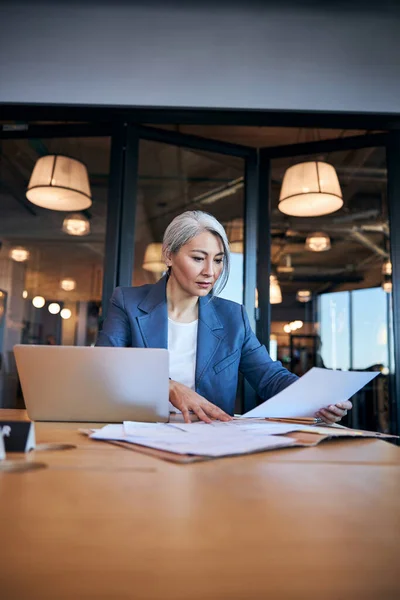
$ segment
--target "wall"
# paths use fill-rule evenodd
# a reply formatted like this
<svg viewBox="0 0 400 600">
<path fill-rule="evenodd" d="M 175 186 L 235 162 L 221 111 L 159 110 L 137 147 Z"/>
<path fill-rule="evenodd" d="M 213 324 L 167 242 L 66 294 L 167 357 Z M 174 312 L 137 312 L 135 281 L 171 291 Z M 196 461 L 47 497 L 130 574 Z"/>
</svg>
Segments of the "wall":
<svg viewBox="0 0 400 600">
<path fill-rule="evenodd" d="M 81 3 L 71 0 L 25 2 L 5 0 L 0 7 L 0 103 L 43 103 L 214 108 L 279 109 L 400 113 L 400 26 L 399 3 L 382 0 L 373 7 L 366 3 L 295 2 L 210 1 L 175 2 L 171 0 L 139 2 L 87 0 Z"/>
</svg>

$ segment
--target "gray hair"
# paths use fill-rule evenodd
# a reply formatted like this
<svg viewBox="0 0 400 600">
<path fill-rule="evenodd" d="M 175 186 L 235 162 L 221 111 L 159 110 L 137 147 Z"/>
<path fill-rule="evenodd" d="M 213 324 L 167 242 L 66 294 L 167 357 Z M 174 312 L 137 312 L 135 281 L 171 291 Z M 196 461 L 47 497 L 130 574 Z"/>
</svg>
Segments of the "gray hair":
<svg viewBox="0 0 400 600">
<path fill-rule="evenodd" d="M 218 279 L 216 284 L 212 291 L 212 295 L 216 295 L 222 291 L 226 284 L 229 276 L 230 268 L 230 252 L 228 239 L 224 228 L 220 222 L 210 214 L 199 210 L 194 210 L 190 211 L 186 211 L 175 217 L 165 230 L 162 249 L 164 258 L 170 253 L 175 254 L 186 244 L 192 239 L 203 232 L 207 231 L 219 237 L 222 243 L 224 252 L 223 265 L 222 273 Z"/>
</svg>

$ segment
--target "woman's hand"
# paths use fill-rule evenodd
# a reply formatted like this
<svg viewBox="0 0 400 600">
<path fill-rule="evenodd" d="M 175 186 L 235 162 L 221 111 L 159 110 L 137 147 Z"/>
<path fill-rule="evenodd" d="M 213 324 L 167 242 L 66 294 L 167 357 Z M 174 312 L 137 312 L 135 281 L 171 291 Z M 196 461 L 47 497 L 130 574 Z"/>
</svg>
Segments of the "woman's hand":
<svg viewBox="0 0 400 600">
<path fill-rule="evenodd" d="M 328 424 L 332 424 L 337 422 L 341 420 L 347 414 L 348 410 L 352 410 L 352 404 L 349 400 L 344 402 L 335 404 L 323 409 L 320 409 L 315 415 L 316 417 L 321 418 L 324 422 Z"/>
<path fill-rule="evenodd" d="M 189 411 L 193 411 L 199 419 L 207 423 L 211 423 L 213 418 L 223 421 L 228 421 L 232 419 L 228 414 L 185 385 L 170 379 L 169 401 L 182 412 L 185 423 L 191 423 Z"/>
</svg>

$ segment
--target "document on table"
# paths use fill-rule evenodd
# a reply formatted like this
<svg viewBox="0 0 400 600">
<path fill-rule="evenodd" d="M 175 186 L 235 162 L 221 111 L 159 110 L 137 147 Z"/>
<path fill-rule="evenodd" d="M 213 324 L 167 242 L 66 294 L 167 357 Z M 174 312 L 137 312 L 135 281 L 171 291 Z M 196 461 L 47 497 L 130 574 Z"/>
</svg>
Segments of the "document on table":
<svg viewBox="0 0 400 600">
<path fill-rule="evenodd" d="M 228 423 L 216 422 L 212 424 L 196 423 L 187 425 L 183 424 L 178 425 L 157 423 L 153 424 L 133 422 L 126 422 L 122 425 L 108 425 L 92 433 L 90 437 L 97 440 L 121 441 L 175 453 L 214 457 L 245 454 L 280 447 L 291 446 L 295 441 L 294 439 L 282 437 L 283 433 L 297 429 L 296 425 L 271 424 L 259 423 L 249 424 L 243 423 L 236 425 L 237 421 L 232 421 Z"/>
<path fill-rule="evenodd" d="M 341 371 L 314 367 L 291 385 L 254 409 L 244 414 L 243 417 L 249 418 L 284 417 L 312 417 L 318 410 L 347 400 L 379 374 L 378 372 Z"/>
</svg>

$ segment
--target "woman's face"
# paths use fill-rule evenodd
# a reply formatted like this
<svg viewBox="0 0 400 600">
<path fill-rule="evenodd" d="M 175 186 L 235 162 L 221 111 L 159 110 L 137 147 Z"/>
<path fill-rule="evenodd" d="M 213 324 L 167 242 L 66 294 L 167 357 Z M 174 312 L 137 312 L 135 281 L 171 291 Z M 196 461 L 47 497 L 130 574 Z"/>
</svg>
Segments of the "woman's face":
<svg viewBox="0 0 400 600">
<path fill-rule="evenodd" d="M 176 253 L 169 256 L 166 261 L 167 266 L 171 267 L 171 275 L 179 285 L 188 295 L 195 296 L 206 296 L 211 290 L 222 272 L 224 254 L 222 242 L 218 236 L 206 231 L 195 237 L 186 244 Z"/>
</svg>

